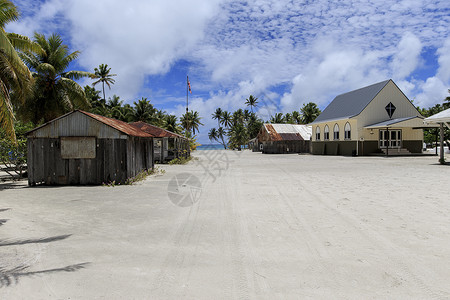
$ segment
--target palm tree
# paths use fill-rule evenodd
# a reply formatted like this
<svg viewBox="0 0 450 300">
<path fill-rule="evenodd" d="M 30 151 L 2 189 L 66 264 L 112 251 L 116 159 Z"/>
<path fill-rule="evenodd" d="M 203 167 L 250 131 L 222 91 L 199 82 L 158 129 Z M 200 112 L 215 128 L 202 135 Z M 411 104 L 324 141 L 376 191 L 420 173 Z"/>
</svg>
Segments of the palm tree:
<svg viewBox="0 0 450 300">
<path fill-rule="evenodd" d="M 94 79 L 99 79 L 93 83 L 93 87 L 94 86 L 99 83 L 102 83 L 103 94 L 103 98 L 105 101 L 105 83 L 111 90 L 111 84 L 115 84 L 115 80 L 111 77 L 118 75 L 116 74 L 110 74 L 111 67 L 109 69 L 107 64 L 103 64 L 99 65 L 99 68 L 94 68 L 94 75 L 91 77 Z"/>
<path fill-rule="evenodd" d="M 248 122 L 247 128 L 249 139 L 255 138 L 258 134 L 263 124 L 263 121 L 260 119 L 253 113 L 250 117 L 250 118 Z"/>
<path fill-rule="evenodd" d="M 200 122 L 201 117 L 200 117 L 198 112 L 196 110 L 195 112 L 191 111 L 192 129 L 194 136 L 197 130 L 198 133 L 199 131 L 199 126 L 202 125 L 204 124 Z"/>
<path fill-rule="evenodd" d="M 302 114 L 302 121 L 304 124 L 308 124 L 312 122 L 319 116 L 321 112 L 320 110 L 315 103 L 311 102 L 310 102 L 306 104 L 303 104 L 303 106 L 300 110 Z"/>
<path fill-rule="evenodd" d="M 242 109 L 239 109 L 235 111 L 232 116 L 232 123 L 235 124 L 239 123 L 243 124 L 244 122 L 245 117 L 244 113 Z"/>
<path fill-rule="evenodd" d="M 180 126 L 179 128 L 177 117 L 174 115 L 167 115 L 165 119 L 164 126 L 165 129 L 175 133 L 180 134 Z"/>
<path fill-rule="evenodd" d="M 117 108 L 114 112 L 113 117 L 119 120 L 126 122 L 130 122 L 134 121 L 134 115 L 135 111 L 133 107 L 129 104 L 126 104 L 122 106 Z"/>
<path fill-rule="evenodd" d="M 30 71 L 20 58 L 16 50 L 22 51 L 29 50 L 33 50 L 37 52 L 42 51 L 38 45 L 34 43 L 27 37 L 12 33 L 6 33 L 4 29 L 5 25 L 18 19 L 19 15 L 17 8 L 11 1 L 5 0 L 1 0 L 0 3 L 0 125 L 7 137 L 14 141 L 16 140 L 14 128 L 14 120 L 13 105 L 15 106 L 23 104 L 26 98 L 31 92 L 33 80 L 32 75 Z"/>
<path fill-rule="evenodd" d="M 271 116 L 270 123 L 275 124 L 284 124 L 285 122 L 285 118 L 282 113 L 277 113 L 273 116 Z"/>
<path fill-rule="evenodd" d="M 165 121 L 167 117 L 167 113 L 165 111 L 161 110 L 156 110 L 155 114 L 153 116 L 153 120 L 151 121 L 153 125 L 160 127 L 164 127 L 165 125 Z"/>
<path fill-rule="evenodd" d="M 253 111 L 253 107 L 257 107 L 258 102 L 258 98 L 257 98 L 252 95 L 250 95 L 246 100 L 245 104 L 248 106 L 250 106 L 252 113 Z"/>
<path fill-rule="evenodd" d="M 107 104 L 107 106 L 111 109 L 115 109 L 113 108 L 119 107 L 123 105 L 123 100 L 120 100 L 120 97 L 116 95 L 113 95 L 112 98 L 109 98 Z"/>
<path fill-rule="evenodd" d="M 63 44 L 61 37 L 57 34 L 52 34 L 48 39 L 42 34 L 35 33 L 34 40 L 44 51 L 40 53 L 29 51 L 21 52 L 21 57 L 32 71 L 35 78 L 34 91 L 34 95 L 26 104 L 23 114 L 36 124 L 41 120 L 45 122 L 49 121 L 75 108 L 80 108 L 87 109 L 90 105 L 83 89 L 80 85 L 74 81 L 83 77 L 91 77 L 92 73 L 72 70 L 66 71 L 70 64 L 77 58 L 80 53 L 79 50 L 69 54 L 68 46 Z"/>
<path fill-rule="evenodd" d="M 253 113 L 254 112 L 251 112 L 247 109 L 245 109 L 243 115 L 244 113 L 244 120 L 247 121 L 248 121 L 250 117 Z"/>
<path fill-rule="evenodd" d="M 223 127 L 219 127 L 217 131 L 217 135 L 218 139 L 220 139 L 222 144 L 224 147 L 225 150 L 226 148 L 226 144 L 224 138 L 226 136 L 226 132 Z"/>
<path fill-rule="evenodd" d="M 217 141 L 218 136 L 217 131 L 215 128 L 211 128 L 209 132 L 208 133 L 208 137 L 211 142 L 216 141 Z"/>
<path fill-rule="evenodd" d="M 292 117 L 296 124 L 301 124 L 302 121 L 301 120 L 302 116 L 301 115 L 298 111 L 293 111 L 292 113 Z"/>
<path fill-rule="evenodd" d="M 295 122 L 295 121 L 291 113 L 286 113 L 285 116 L 285 122 L 288 124 L 294 124 Z"/>
<path fill-rule="evenodd" d="M 153 121 L 156 110 L 147 98 L 142 97 L 138 102 L 134 102 L 133 114 L 132 117 L 133 121 L 140 121 L 150 123 Z"/>
<path fill-rule="evenodd" d="M 123 100 L 120 100 L 120 97 L 116 95 L 113 95 L 113 97 L 109 99 L 106 105 L 109 112 L 109 115 L 113 118 L 119 119 L 120 118 L 122 114 L 121 109 L 123 104 Z"/>
<path fill-rule="evenodd" d="M 444 100 L 443 108 L 444 107 L 446 109 L 450 108 L 450 96 L 447 96 Z M 450 93 L 450 89 L 448 89 L 449 94 Z"/>
<path fill-rule="evenodd" d="M 231 127 L 230 132 L 230 137 L 229 141 L 231 149 L 232 148 L 236 148 L 241 151 L 241 146 L 247 144 L 248 140 L 248 133 L 246 128 L 243 123 L 237 122 Z"/>
<path fill-rule="evenodd" d="M 227 128 L 231 127 L 232 123 L 232 117 L 231 113 L 227 112 L 228 111 L 223 111 L 222 113 L 222 117 L 220 123 L 220 125 L 224 125 L 226 129 Z"/>
<path fill-rule="evenodd" d="M 223 112 L 221 108 L 217 108 L 213 114 L 212 115 L 212 119 L 217 119 L 218 123 L 219 127 L 222 119 L 222 116 Z"/>
<path fill-rule="evenodd" d="M 191 130 L 194 136 L 196 131 L 199 132 L 199 126 L 204 124 L 200 122 L 201 117 L 200 117 L 198 112 L 196 110 L 195 112 L 191 110 L 190 112 L 185 112 L 180 119 L 181 124 L 183 128 L 184 128 L 186 132 L 191 132 Z"/>
</svg>

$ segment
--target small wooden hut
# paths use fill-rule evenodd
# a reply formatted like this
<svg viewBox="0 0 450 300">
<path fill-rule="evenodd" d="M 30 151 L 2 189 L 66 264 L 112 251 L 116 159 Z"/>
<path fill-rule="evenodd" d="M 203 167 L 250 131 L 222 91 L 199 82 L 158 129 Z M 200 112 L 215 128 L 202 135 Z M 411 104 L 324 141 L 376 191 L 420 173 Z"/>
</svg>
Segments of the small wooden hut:
<svg viewBox="0 0 450 300">
<path fill-rule="evenodd" d="M 310 153 L 310 141 L 312 133 L 311 126 L 292 124 L 264 124 L 260 130 L 257 137 L 259 149 L 264 153 L 269 154 L 303 153 Z"/>
<path fill-rule="evenodd" d="M 125 182 L 127 178 L 133 177 L 143 170 L 153 168 L 153 139 L 151 135 L 136 128 L 125 122 L 86 112 L 80 110 L 76 110 L 49 122 L 27 133 L 28 157 L 28 185 L 44 184 L 51 185 L 76 185 L 99 184 L 112 182 L 119 183 Z"/>
<path fill-rule="evenodd" d="M 141 121 L 130 124 L 147 133 L 152 135 L 154 138 L 154 162 L 164 163 L 168 162 L 176 158 L 180 158 L 182 157 L 187 158 L 190 154 L 190 150 L 189 141 L 186 137 L 156 126 Z"/>
</svg>

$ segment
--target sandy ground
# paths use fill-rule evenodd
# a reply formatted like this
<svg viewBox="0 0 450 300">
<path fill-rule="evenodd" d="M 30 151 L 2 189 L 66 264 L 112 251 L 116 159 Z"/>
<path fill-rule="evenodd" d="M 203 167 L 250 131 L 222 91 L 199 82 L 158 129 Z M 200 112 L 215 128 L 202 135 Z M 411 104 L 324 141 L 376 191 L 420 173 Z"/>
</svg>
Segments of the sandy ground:
<svg viewBox="0 0 450 300">
<path fill-rule="evenodd" d="M 0 299 L 295 299 L 450 299 L 450 201 L 449 190 L 450 166 L 437 166 L 437 157 L 331 157 L 304 155 L 264 155 L 259 153 L 223 151 L 200 151 L 195 154 L 199 159 L 184 166 L 164 166 L 166 173 L 132 186 L 100 187 L 46 187 L 28 188 L 23 185 L 7 186 L 0 182 Z"/>
</svg>

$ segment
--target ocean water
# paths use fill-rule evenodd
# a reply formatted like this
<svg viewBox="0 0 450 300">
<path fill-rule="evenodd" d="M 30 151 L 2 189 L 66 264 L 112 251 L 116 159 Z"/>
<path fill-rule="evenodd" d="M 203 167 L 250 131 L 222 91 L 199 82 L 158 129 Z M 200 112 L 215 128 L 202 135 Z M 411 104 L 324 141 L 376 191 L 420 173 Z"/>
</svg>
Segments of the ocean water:
<svg viewBox="0 0 450 300">
<path fill-rule="evenodd" d="M 197 147 L 197 150 L 224 150 L 224 149 L 223 145 L 219 144 L 202 144 L 202 145 Z"/>
</svg>

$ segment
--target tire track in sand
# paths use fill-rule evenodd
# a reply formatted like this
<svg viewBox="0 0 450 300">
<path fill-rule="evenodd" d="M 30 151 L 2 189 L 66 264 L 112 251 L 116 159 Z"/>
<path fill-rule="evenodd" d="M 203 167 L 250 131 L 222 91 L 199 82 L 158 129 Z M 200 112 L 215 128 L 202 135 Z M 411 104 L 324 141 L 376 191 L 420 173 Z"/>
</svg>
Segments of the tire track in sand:
<svg viewBox="0 0 450 300">
<path fill-rule="evenodd" d="M 333 217 L 337 217 L 342 221 L 348 225 L 363 238 L 371 244 L 377 246 L 383 254 L 396 269 L 401 271 L 402 275 L 408 279 L 422 290 L 425 294 L 433 299 L 450 299 L 450 293 L 439 290 L 435 290 L 426 284 L 422 278 L 412 272 L 402 258 L 408 256 L 405 252 L 386 238 L 382 236 L 373 228 L 368 224 L 362 223 L 353 215 L 335 208 L 321 199 L 317 192 L 313 191 L 300 180 L 296 180 L 296 184 L 301 187 L 303 192 L 307 193 L 311 197 L 327 211 L 331 211 Z M 279 168 L 291 178 L 296 178 L 293 174 L 282 168 Z"/>
</svg>

